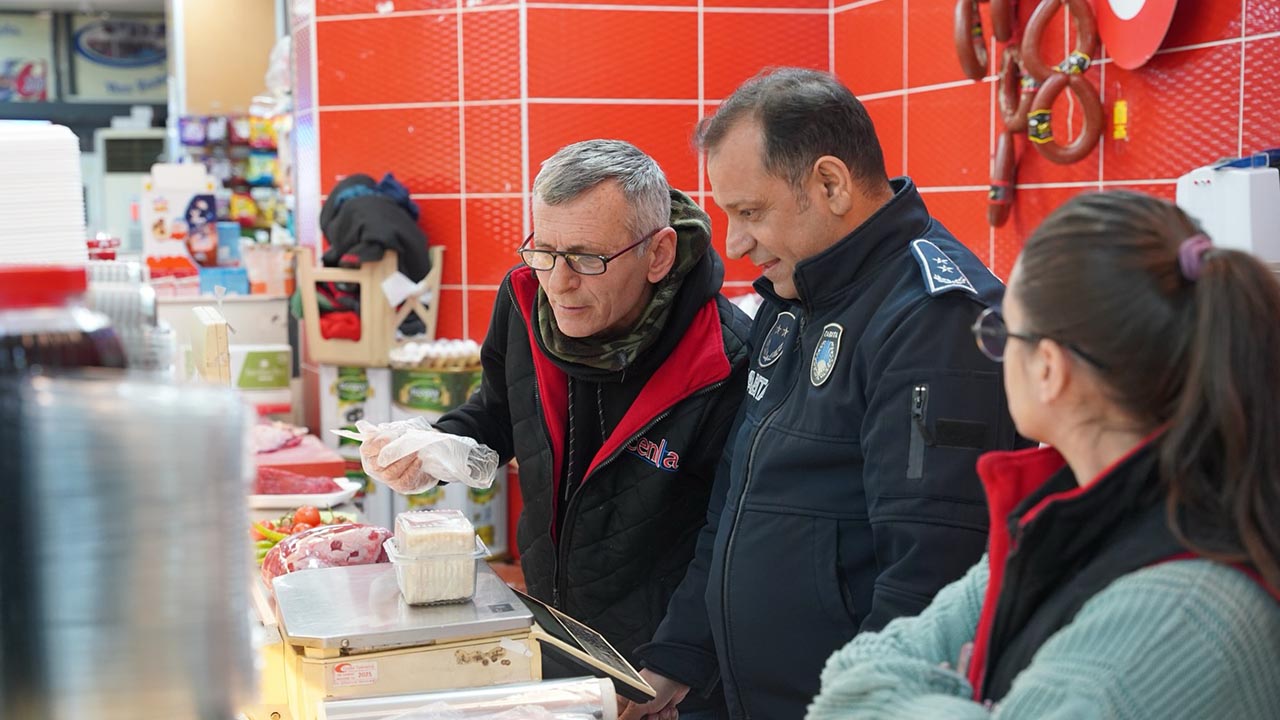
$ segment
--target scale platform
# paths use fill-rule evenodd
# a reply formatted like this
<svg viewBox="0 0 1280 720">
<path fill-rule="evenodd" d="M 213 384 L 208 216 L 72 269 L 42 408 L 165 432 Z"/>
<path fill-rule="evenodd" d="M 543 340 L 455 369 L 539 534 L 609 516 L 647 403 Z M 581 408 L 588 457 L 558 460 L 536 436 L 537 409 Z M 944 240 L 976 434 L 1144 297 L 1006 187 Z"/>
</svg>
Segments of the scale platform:
<svg viewBox="0 0 1280 720">
<path fill-rule="evenodd" d="M 505 583 L 482 560 L 478 560 L 475 595 L 469 602 L 430 606 L 410 606 L 402 598 L 397 584 L 395 568 L 388 563 L 297 572 L 278 577 L 273 583 L 282 634 L 287 642 L 303 647 L 340 650 L 352 654 L 406 647 L 420 646 L 527 630 L 533 623 L 532 614 Z"/>
<path fill-rule="evenodd" d="M 477 560 L 476 592 L 469 602 L 431 606 L 409 606 L 401 597 L 393 564 L 384 564 L 300 571 L 276 578 L 273 584 L 281 639 L 278 674 L 264 675 L 264 692 L 287 703 L 288 713 L 279 713 L 282 720 L 315 720 L 321 716 L 323 704 L 329 701 L 533 681 L 541 679 L 541 650 L 530 634 L 534 619 L 530 610 L 482 560 Z"/>
</svg>

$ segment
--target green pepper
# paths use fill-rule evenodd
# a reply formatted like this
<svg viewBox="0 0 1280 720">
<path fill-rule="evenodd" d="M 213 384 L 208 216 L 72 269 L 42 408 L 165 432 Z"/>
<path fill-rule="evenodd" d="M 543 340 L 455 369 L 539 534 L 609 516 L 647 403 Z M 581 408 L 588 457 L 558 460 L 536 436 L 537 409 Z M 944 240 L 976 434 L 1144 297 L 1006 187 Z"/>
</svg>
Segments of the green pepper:
<svg viewBox="0 0 1280 720">
<path fill-rule="evenodd" d="M 256 548 L 260 550 L 264 549 L 268 550 L 273 547 L 274 547 L 277 541 L 266 539 L 260 540 L 255 543 Z"/>
<path fill-rule="evenodd" d="M 277 532 L 269 529 L 261 525 L 255 521 L 252 524 L 254 529 L 265 538 L 275 543 L 284 539 L 289 536 L 283 533 Z"/>
<path fill-rule="evenodd" d="M 269 547 L 264 549 L 258 549 L 256 552 L 256 559 L 260 564 L 265 558 L 270 551 Z"/>
</svg>

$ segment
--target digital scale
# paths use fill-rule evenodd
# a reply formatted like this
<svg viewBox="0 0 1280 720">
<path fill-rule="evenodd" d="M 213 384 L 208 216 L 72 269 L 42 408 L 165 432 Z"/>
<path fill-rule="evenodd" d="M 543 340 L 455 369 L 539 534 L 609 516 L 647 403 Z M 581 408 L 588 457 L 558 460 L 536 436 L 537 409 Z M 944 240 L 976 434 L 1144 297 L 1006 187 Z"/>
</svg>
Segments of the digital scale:
<svg viewBox="0 0 1280 720">
<path fill-rule="evenodd" d="M 477 560 L 476 590 L 470 602 L 432 606 L 410 606 L 402 600 L 393 565 L 386 563 L 295 572 L 274 579 L 274 612 L 265 587 L 255 587 L 254 596 L 267 635 L 259 650 L 263 668 L 259 703 L 244 713 L 251 720 L 323 720 L 325 703 L 541 680 L 543 650 L 573 662 L 585 674 L 610 678 L 623 696 L 640 701 L 651 699 L 655 692 L 598 633 L 568 616 L 508 587 L 483 560 Z"/>
</svg>

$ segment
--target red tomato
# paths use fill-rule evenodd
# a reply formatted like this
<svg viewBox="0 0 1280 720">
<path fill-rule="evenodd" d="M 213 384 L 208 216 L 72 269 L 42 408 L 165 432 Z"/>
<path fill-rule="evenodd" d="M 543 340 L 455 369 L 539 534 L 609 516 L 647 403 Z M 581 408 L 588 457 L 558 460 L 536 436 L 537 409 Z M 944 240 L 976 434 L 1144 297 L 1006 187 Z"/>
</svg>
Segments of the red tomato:
<svg viewBox="0 0 1280 720">
<path fill-rule="evenodd" d="M 323 524 L 319 509 L 313 506 L 303 506 L 296 511 L 293 518 L 295 523 L 302 523 L 314 526 Z"/>
<path fill-rule="evenodd" d="M 315 526 L 307 523 L 300 522 L 293 525 L 290 534 L 297 534 L 310 529 L 311 529 Z"/>
<path fill-rule="evenodd" d="M 292 534 L 293 530 L 292 529 L 293 526 L 290 524 L 281 523 L 274 529 L 278 532 L 286 534 Z"/>
</svg>

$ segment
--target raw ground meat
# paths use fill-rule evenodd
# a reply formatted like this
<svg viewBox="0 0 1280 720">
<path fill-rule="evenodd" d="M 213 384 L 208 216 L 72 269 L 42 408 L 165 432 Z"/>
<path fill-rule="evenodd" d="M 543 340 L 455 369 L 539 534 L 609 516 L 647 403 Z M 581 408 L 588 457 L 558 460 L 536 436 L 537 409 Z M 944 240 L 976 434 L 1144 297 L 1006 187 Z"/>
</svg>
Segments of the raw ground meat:
<svg viewBox="0 0 1280 720">
<path fill-rule="evenodd" d="M 342 487 L 329 477 L 310 477 L 288 471 L 270 467 L 259 467 L 253 494 L 264 495 L 310 494 L 325 494 L 342 491 Z"/>
</svg>

